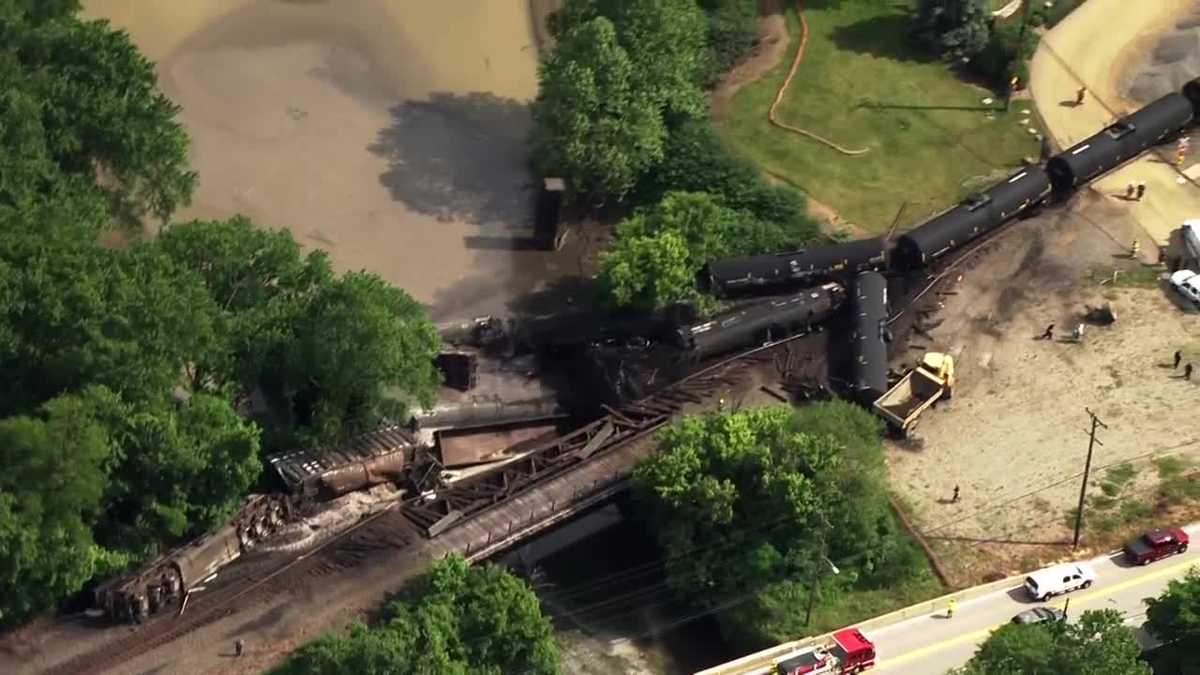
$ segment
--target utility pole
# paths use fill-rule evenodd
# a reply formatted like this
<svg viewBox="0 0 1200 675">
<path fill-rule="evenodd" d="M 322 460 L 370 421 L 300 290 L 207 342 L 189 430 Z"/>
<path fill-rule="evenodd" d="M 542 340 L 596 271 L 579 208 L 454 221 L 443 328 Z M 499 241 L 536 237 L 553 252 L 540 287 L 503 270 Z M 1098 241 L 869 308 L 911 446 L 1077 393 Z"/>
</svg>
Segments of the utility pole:
<svg viewBox="0 0 1200 675">
<path fill-rule="evenodd" d="M 810 623 L 811 615 L 814 608 L 817 591 L 821 574 L 821 569 L 818 564 L 817 570 L 814 574 L 809 596 L 804 626 L 808 626 Z M 823 555 L 821 561 L 828 565 L 834 574 L 840 574 L 839 568 L 831 561 Z"/>
<path fill-rule="evenodd" d="M 1088 452 L 1081 485 L 1074 530 L 1073 549 L 1077 547 L 1080 539 L 1082 520 L 1085 502 L 1087 484 L 1089 479 L 1094 447 L 1097 443 L 1103 447 L 1103 443 L 1096 439 L 1097 427 L 1109 428 L 1089 409 L 1085 408 L 1092 421 L 1089 438 Z"/>
</svg>

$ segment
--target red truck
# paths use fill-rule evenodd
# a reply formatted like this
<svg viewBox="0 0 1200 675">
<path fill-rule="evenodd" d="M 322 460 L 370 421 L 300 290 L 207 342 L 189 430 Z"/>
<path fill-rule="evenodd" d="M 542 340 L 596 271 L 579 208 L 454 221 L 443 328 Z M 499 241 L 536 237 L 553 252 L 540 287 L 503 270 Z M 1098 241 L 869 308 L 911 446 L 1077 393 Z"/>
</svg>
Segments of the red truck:
<svg viewBox="0 0 1200 675">
<path fill-rule="evenodd" d="M 1188 534 L 1178 527 L 1169 529 L 1156 529 L 1126 543 L 1123 549 L 1126 558 L 1131 564 L 1144 565 L 1172 555 L 1185 552 L 1188 548 L 1189 538 Z"/>
<path fill-rule="evenodd" d="M 776 660 L 772 672 L 778 675 L 847 675 L 860 672 L 872 667 L 875 663 L 875 647 L 859 630 L 851 628 L 838 631 L 832 635 L 833 644 L 825 646 L 811 646 L 783 656 Z"/>
</svg>

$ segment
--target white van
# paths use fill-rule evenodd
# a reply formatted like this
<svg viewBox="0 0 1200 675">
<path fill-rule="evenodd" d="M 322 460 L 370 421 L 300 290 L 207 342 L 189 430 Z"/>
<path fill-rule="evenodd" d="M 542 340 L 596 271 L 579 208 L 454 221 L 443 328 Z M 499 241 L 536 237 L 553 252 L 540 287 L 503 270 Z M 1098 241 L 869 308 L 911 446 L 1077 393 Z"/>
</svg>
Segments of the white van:
<svg viewBox="0 0 1200 675">
<path fill-rule="evenodd" d="M 1066 563 L 1032 573 L 1026 578 L 1024 586 L 1031 598 L 1037 601 L 1045 600 L 1051 597 L 1079 589 L 1090 587 L 1097 577 L 1095 571 L 1088 565 L 1084 563 Z"/>
<path fill-rule="evenodd" d="M 1172 287 L 1192 305 L 1200 310 L 1200 275 L 1190 270 L 1178 270 L 1171 275 L 1170 279 Z"/>
</svg>

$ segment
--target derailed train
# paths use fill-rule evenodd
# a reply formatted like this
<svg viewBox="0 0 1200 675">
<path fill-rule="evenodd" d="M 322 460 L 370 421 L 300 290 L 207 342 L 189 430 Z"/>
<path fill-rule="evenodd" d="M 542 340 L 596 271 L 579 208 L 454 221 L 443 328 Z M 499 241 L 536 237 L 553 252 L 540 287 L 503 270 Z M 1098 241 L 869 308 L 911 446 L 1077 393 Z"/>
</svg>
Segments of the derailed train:
<svg viewBox="0 0 1200 675">
<path fill-rule="evenodd" d="M 887 388 L 887 280 L 880 272 L 901 275 L 921 272 L 955 251 L 1013 219 L 1030 214 L 1049 201 L 1062 201 L 1092 180 L 1183 131 L 1200 116 L 1200 77 L 1186 84 L 1180 93 L 1167 94 L 1040 164 L 1031 165 L 987 189 L 971 195 L 898 238 L 893 246 L 878 238 L 765 255 L 732 257 L 710 261 L 702 278 L 713 292 L 725 297 L 783 291 L 820 282 L 851 286 L 852 335 L 854 363 L 853 388 L 865 397 L 881 395 Z M 734 337 L 711 335 L 706 338 L 711 343 L 731 344 Z M 752 344 L 751 335 L 741 329 L 743 345 Z M 743 327 L 735 323 L 727 328 L 735 332 Z M 726 329 L 725 323 L 717 321 L 717 330 Z M 758 320 L 770 322 L 769 315 Z"/>
<path fill-rule="evenodd" d="M 966 199 L 898 238 L 894 246 L 879 238 L 766 255 L 711 260 L 704 276 L 718 295 L 750 295 L 791 290 L 791 295 L 766 300 L 674 331 L 669 341 L 692 358 L 709 358 L 814 328 L 848 305 L 852 313 L 854 365 L 853 388 L 864 395 L 879 395 L 887 388 L 888 284 L 884 273 L 921 272 L 955 250 L 1053 199 L 1064 200 L 1081 186 L 1188 127 L 1200 114 L 1200 78 L 1186 84 L 1181 93 L 1166 95 L 1048 160 L 1044 166 L 1029 166 L 1004 181 Z M 138 621 L 176 601 L 181 601 L 221 566 L 241 556 L 283 521 L 288 502 L 281 497 L 251 497 L 232 523 L 191 544 L 169 552 L 139 572 L 115 579 L 95 588 L 96 605 L 114 619 Z M 323 467 L 304 456 L 286 457 L 295 468 L 296 492 L 337 494 L 398 477 L 416 462 L 414 440 L 406 430 L 394 428 L 368 435 L 343 466 Z"/>
<path fill-rule="evenodd" d="M 923 269 L 937 260 L 1016 217 L 1030 212 L 1052 199 L 1063 200 L 1084 184 L 1184 130 L 1200 115 L 1200 78 L 1185 84 L 1182 93 L 1168 94 L 1049 159 L 1044 166 L 1032 165 L 989 188 L 972 195 L 898 238 L 894 248 L 877 238 L 779 253 L 712 260 L 705 269 L 705 280 L 718 295 L 751 294 L 843 278 L 866 271 L 889 271 L 901 273 Z"/>
<path fill-rule="evenodd" d="M 291 503 L 279 496 L 251 495 L 231 522 L 201 538 L 167 553 L 140 570 L 111 580 L 95 588 L 93 592 L 94 604 L 113 620 L 138 623 L 176 602 L 182 603 L 188 592 L 194 590 L 220 568 L 241 556 L 285 521 Z"/>
</svg>

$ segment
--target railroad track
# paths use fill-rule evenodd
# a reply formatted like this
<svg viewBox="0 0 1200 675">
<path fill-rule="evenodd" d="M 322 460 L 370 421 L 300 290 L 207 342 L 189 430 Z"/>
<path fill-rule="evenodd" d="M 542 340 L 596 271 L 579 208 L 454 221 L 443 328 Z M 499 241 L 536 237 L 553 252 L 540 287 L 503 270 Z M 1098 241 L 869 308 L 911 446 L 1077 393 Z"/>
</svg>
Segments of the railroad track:
<svg viewBox="0 0 1200 675">
<path fill-rule="evenodd" d="M 761 345 L 705 366 L 641 400 L 608 411 L 606 416 L 531 450 L 520 459 L 448 487 L 429 500 L 410 499 L 368 517 L 301 556 L 288 560 L 244 560 L 221 573 L 237 576 L 211 590 L 191 594 L 182 614 L 172 612 L 160 615 L 118 639 L 45 671 L 54 675 L 88 675 L 101 672 L 159 648 L 208 625 L 233 615 L 249 604 L 297 591 L 306 584 L 353 570 L 380 553 L 405 549 L 421 539 L 433 538 L 482 515 L 521 494 L 652 434 L 678 416 L 688 404 L 702 405 L 724 387 L 733 387 L 751 368 L 769 363 L 781 367 L 781 355 L 790 361 L 790 345 L 810 334 L 799 334 Z M 988 242 L 994 242 L 998 236 L 989 236 L 940 269 L 891 321 L 896 319 Z"/>
<path fill-rule="evenodd" d="M 432 503 L 433 509 L 441 505 L 468 511 L 440 530 L 430 528 L 446 516 L 442 513 L 429 522 L 431 505 L 410 500 L 370 516 L 297 558 L 284 560 L 249 558 L 226 569 L 221 575 L 234 576 L 233 581 L 220 580 L 218 587 L 190 594 L 182 611 L 164 612 L 101 647 L 72 658 L 45 671 L 49 675 L 89 675 L 102 672 L 164 646 L 192 632 L 233 615 L 246 605 L 296 591 L 301 585 L 350 571 L 382 552 L 405 549 L 421 539 L 431 537 L 497 507 L 509 499 L 644 437 L 669 422 L 689 404 L 702 404 L 724 386 L 732 386 L 738 376 L 757 364 L 771 363 L 777 350 L 805 335 L 796 335 L 757 347 L 708 365 L 651 395 L 619 409 L 611 409 L 606 416 L 556 440 L 534 449 L 522 460 L 470 479 L 467 485 L 452 485 Z M 484 494 L 480 486 L 490 482 L 508 486 L 499 493 Z M 535 469 L 521 477 L 522 470 Z"/>
<path fill-rule="evenodd" d="M 241 561 L 222 573 L 236 577 L 214 589 L 191 593 L 181 610 L 158 614 L 120 638 L 99 648 L 75 657 L 46 671 L 47 675 L 89 675 L 99 673 L 166 645 L 196 630 L 237 613 L 245 604 L 296 591 L 298 581 L 318 579 L 349 570 L 362 564 L 374 553 L 408 547 L 420 536 L 397 517 L 395 508 L 372 514 L 341 534 L 319 545 L 310 552 L 290 560 L 276 559 L 279 554 L 270 554 L 267 559 Z"/>
</svg>

